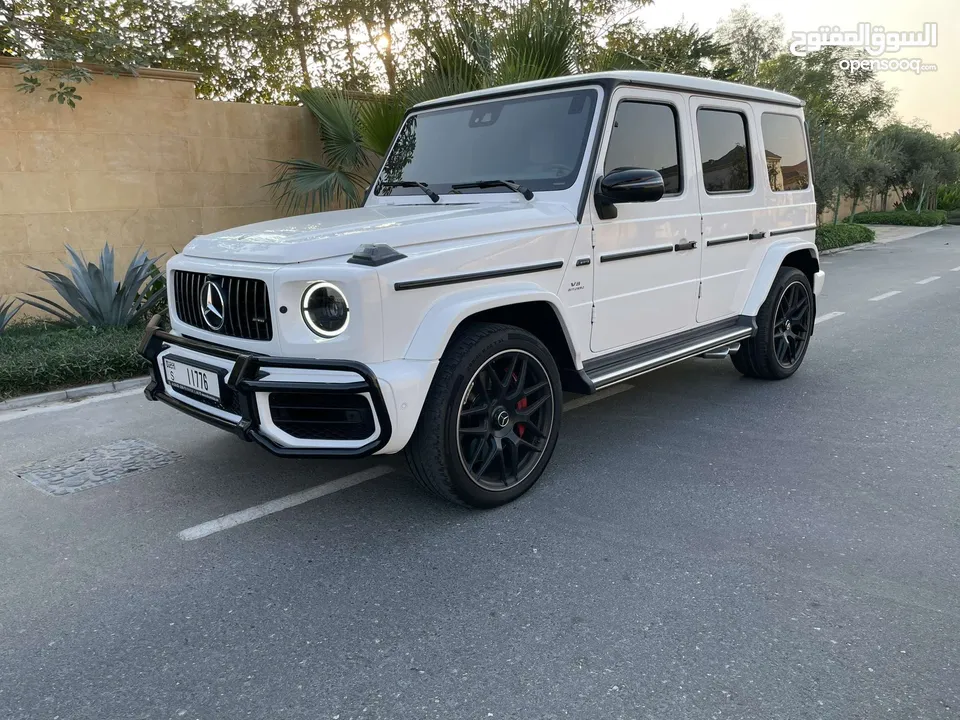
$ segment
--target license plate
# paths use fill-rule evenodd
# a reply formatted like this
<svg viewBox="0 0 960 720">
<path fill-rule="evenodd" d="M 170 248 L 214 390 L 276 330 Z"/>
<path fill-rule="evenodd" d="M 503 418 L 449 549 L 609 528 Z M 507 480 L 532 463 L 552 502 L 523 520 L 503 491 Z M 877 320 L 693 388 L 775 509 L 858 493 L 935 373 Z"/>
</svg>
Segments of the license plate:
<svg viewBox="0 0 960 720">
<path fill-rule="evenodd" d="M 176 388 L 196 393 L 220 402 L 220 395 L 219 378 L 216 372 L 191 365 L 182 361 L 164 358 L 164 367 L 165 377 L 168 383 Z"/>
</svg>

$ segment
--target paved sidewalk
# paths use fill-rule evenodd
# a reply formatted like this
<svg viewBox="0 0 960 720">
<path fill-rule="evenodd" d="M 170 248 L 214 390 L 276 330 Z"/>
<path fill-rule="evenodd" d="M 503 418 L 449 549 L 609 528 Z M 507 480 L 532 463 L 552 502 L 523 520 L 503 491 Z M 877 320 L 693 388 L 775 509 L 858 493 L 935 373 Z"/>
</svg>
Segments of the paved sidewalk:
<svg viewBox="0 0 960 720">
<path fill-rule="evenodd" d="M 933 227 L 920 227 L 889 225 L 869 225 L 870 228 L 874 230 L 876 237 L 875 242 L 883 244 L 914 237 L 926 233 L 939 229 L 941 226 Z"/>
</svg>

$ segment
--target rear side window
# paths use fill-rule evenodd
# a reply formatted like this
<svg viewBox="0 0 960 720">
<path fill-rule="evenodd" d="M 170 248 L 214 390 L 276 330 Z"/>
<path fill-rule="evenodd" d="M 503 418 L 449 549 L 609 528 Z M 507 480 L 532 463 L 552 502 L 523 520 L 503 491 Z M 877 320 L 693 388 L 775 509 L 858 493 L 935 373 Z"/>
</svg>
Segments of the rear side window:
<svg viewBox="0 0 960 720">
<path fill-rule="evenodd" d="M 676 112 L 671 106 L 657 103 L 630 101 L 623 101 L 618 105 L 604 165 L 605 174 L 621 167 L 630 167 L 657 170 L 663 177 L 665 194 L 677 194 L 682 190 L 679 160 L 679 132 Z"/>
<path fill-rule="evenodd" d="M 802 190 L 809 187 L 810 177 L 803 127 L 798 117 L 775 113 L 763 113 L 761 117 L 761 126 L 767 171 L 771 190 L 776 192 Z"/>
<path fill-rule="evenodd" d="M 746 119 L 740 112 L 701 108 L 697 114 L 697 121 L 704 188 L 709 193 L 746 192 L 753 188 Z"/>
</svg>

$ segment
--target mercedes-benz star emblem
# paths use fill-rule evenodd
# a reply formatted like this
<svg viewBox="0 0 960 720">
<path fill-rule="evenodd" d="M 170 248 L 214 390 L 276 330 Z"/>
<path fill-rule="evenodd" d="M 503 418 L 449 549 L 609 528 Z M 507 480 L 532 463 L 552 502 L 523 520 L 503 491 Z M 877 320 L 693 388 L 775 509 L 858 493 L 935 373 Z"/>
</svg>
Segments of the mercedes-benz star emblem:
<svg viewBox="0 0 960 720">
<path fill-rule="evenodd" d="M 223 328 L 225 316 L 225 301 L 222 290 L 213 280 L 207 280 L 201 290 L 200 303 L 201 315 L 206 325 L 211 329 L 215 331 L 219 331 Z"/>
<path fill-rule="evenodd" d="M 504 428 L 508 425 L 510 417 L 508 412 L 506 410 L 502 410 L 496 415 L 496 420 L 500 428 Z"/>
</svg>

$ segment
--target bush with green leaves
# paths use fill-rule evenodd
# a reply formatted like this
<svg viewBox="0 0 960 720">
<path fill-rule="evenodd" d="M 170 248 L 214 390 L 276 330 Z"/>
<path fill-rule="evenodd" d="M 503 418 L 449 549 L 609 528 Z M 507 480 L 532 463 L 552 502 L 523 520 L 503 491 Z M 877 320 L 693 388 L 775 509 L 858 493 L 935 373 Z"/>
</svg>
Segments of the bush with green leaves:
<svg viewBox="0 0 960 720">
<path fill-rule="evenodd" d="M 0 302 L 0 335 L 4 332 L 5 328 L 9 325 L 13 318 L 21 308 L 23 303 L 14 298 L 6 302 Z"/>
<path fill-rule="evenodd" d="M 857 213 L 844 221 L 861 224 L 900 225 L 905 226 L 936 226 L 944 224 L 947 220 L 946 213 L 941 210 L 932 211 L 930 210 L 918 212 L 901 209 L 883 212 L 869 212 Z"/>
<path fill-rule="evenodd" d="M 144 329 L 140 324 L 127 328 L 75 328 L 31 318 L 13 325 L 0 338 L 0 399 L 21 395 L 100 382 L 120 380 L 147 374 L 147 363 L 137 352 L 138 343 Z"/>
<path fill-rule="evenodd" d="M 41 273 L 70 309 L 54 301 L 29 292 L 23 302 L 53 315 L 63 323 L 76 327 L 128 327 L 138 322 L 165 297 L 165 288 L 162 275 L 157 276 L 153 274 L 158 258 L 152 258 L 139 248 L 119 281 L 115 279 L 114 250 L 106 243 L 100 253 L 99 263 L 87 262 L 82 255 L 69 246 L 65 246 L 71 260 L 64 264 L 70 275 L 31 267 Z"/>
<path fill-rule="evenodd" d="M 875 238 L 874 230 L 863 225 L 853 224 L 838 224 L 836 225 L 820 225 L 816 231 L 816 242 L 818 249 L 823 250 L 835 249 L 853 245 L 872 242 Z"/>
<path fill-rule="evenodd" d="M 939 186 L 937 194 L 937 208 L 948 213 L 955 211 L 960 210 L 960 182 L 951 184 Z"/>
</svg>

